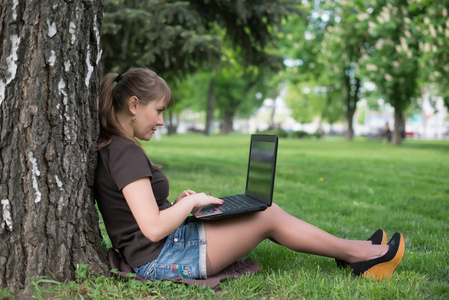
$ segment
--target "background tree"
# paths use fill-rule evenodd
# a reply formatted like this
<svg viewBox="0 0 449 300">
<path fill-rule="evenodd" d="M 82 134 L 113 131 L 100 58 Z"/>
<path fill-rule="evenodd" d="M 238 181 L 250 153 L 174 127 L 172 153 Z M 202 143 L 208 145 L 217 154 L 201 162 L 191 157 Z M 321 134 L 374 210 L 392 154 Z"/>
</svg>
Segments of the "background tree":
<svg viewBox="0 0 449 300">
<path fill-rule="evenodd" d="M 168 1 L 148 0 L 139 2 L 130 0 L 120 1 L 106 0 L 104 35 L 101 40 L 104 50 L 103 63 L 105 71 L 121 71 L 137 65 L 149 66 L 163 76 L 170 83 L 177 79 L 194 72 L 201 67 L 211 68 L 212 72 L 209 82 L 206 134 L 213 121 L 214 104 L 213 91 L 215 81 L 213 73 L 227 57 L 223 55 L 223 44 L 227 43 L 243 59 L 242 66 L 264 66 L 274 69 L 280 69 L 282 61 L 280 57 L 270 54 L 267 50 L 267 46 L 275 37 L 276 29 L 288 15 L 299 12 L 298 7 L 299 3 L 287 1 L 226 1 L 214 0 Z"/>
<path fill-rule="evenodd" d="M 394 130 L 392 136 L 392 144 L 400 144 L 404 135 L 405 129 L 405 111 L 417 95 L 418 80 L 419 72 L 418 64 L 419 56 L 419 40 L 415 34 L 411 25 L 411 20 L 418 16 L 420 12 L 416 10 L 412 10 L 407 0 L 384 0 L 382 1 L 372 1 L 367 8 L 370 10 L 369 17 L 369 33 L 376 39 L 366 47 L 368 56 L 364 63 L 368 72 L 370 80 L 376 84 L 378 90 L 384 97 L 386 101 L 394 107 Z"/>
<path fill-rule="evenodd" d="M 188 75 L 184 78 L 177 79 L 171 86 L 174 96 L 176 102 L 176 106 L 168 111 L 169 115 L 171 112 L 177 116 L 173 122 L 170 117 L 169 127 L 173 124 L 179 124 L 180 121 L 185 121 L 180 117 L 184 111 L 197 112 L 204 112 L 204 107 L 205 107 L 208 94 L 208 85 L 211 78 L 212 71 L 209 69 L 199 69 L 194 74 Z M 204 119 L 204 113 L 201 115 Z M 190 119 L 192 116 L 188 116 Z M 175 131 L 171 132 L 175 134 Z"/>
<path fill-rule="evenodd" d="M 345 118 L 347 126 L 346 135 L 346 140 L 352 140 L 354 136 L 353 122 L 357 104 L 362 96 L 362 77 L 358 68 L 356 67 L 363 55 L 363 46 L 369 39 L 365 14 L 365 1 L 360 1 L 356 0 L 352 2 L 327 0 L 321 6 L 324 14 L 329 20 L 326 24 L 318 27 L 325 27 L 324 37 L 321 46 L 319 59 L 324 66 L 323 72 L 326 74 L 327 78 L 332 80 L 335 86 L 329 86 L 329 91 L 335 91 L 336 88 L 342 87 L 341 92 L 345 114 Z"/>
<path fill-rule="evenodd" d="M 102 62 L 104 72 L 124 72 L 131 67 L 142 66 L 149 66 L 169 81 L 195 71 L 198 66 L 205 62 L 212 64 L 219 62 L 221 55 L 221 42 L 220 37 L 209 30 L 209 24 L 203 21 L 203 17 L 189 1 L 170 1 L 148 0 L 142 1 L 128 0 L 120 1 L 106 0 L 105 5 L 103 35 L 102 33 L 101 44 L 104 51 Z"/>
<path fill-rule="evenodd" d="M 282 61 L 281 57 L 273 54 L 267 44 L 276 40 L 277 29 L 281 28 L 282 20 L 290 15 L 299 13 L 298 4 L 294 2 L 284 1 L 262 1 L 258 2 L 242 1 L 229 2 L 227 1 L 198 1 L 192 1 L 192 5 L 204 16 L 204 21 L 208 24 L 216 24 L 215 29 L 217 33 L 223 32 L 224 40 L 232 50 L 233 53 L 230 58 L 235 57 L 240 57 L 242 69 L 249 68 L 253 66 L 275 71 L 279 70 L 282 66 Z M 214 91 L 217 82 L 215 76 L 209 81 L 208 96 L 208 100 L 206 121 L 206 134 L 209 134 L 210 126 L 213 122 L 214 104 L 217 95 Z M 227 106 L 221 111 L 222 121 L 222 133 L 226 133 L 230 131 L 232 127 L 232 119 L 236 112 L 231 112 L 231 109 L 242 108 L 240 104 L 235 106 Z M 237 98 L 233 97 L 226 100 L 232 102 L 239 101 Z M 249 84 L 248 89 L 257 83 L 252 79 L 249 80 L 254 82 Z M 244 73 L 251 74 L 252 71 L 244 71 Z M 220 94 L 221 102 L 223 104 L 223 98 Z M 274 47 L 274 43 L 270 43 L 271 47 Z M 225 55 L 225 60 L 230 57 Z M 218 73 L 217 67 L 213 67 Z M 246 97 L 240 97 L 242 101 Z M 227 76 L 222 74 L 222 78 Z M 249 99 L 255 99 L 254 96 Z"/>
<path fill-rule="evenodd" d="M 281 35 L 281 50 L 284 54 L 284 60 L 285 70 L 279 73 L 280 80 L 285 81 L 287 90 L 285 98 L 286 103 L 290 109 L 293 118 L 300 124 L 309 123 L 321 114 L 322 105 L 320 105 L 321 98 L 313 92 L 313 88 L 322 86 L 323 65 L 318 60 L 318 55 L 320 51 L 319 44 L 323 36 L 323 28 L 316 27 L 312 15 L 315 10 L 315 4 L 308 3 L 302 7 L 305 17 L 299 16 L 289 19 L 284 26 Z"/>
<path fill-rule="evenodd" d="M 237 60 L 217 73 L 215 81 L 214 96 L 217 108 L 220 114 L 221 120 L 220 129 L 220 133 L 226 134 L 232 131 L 233 127 L 233 121 L 235 116 L 246 117 L 252 115 L 255 109 L 262 104 L 263 97 L 256 97 L 256 93 L 266 94 L 262 83 L 263 81 L 262 73 L 257 67 L 245 68 L 241 68 Z"/>
<path fill-rule="evenodd" d="M 337 42 L 342 40 L 341 34 L 348 30 L 342 19 L 341 9 L 333 2 L 317 1 L 301 8 L 306 12 L 307 18 L 299 17 L 291 18 L 284 28 L 284 35 L 282 49 L 288 58 L 284 62 L 288 67 L 283 76 L 285 80 L 290 82 L 287 100 L 294 116 L 299 123 L 310 122 L 314 117 L 318 118 L 320 131 L 322 122 L 326 121 L 332 124 L 342 119 L 346 110 L 346 119 L 352 119 L 355 110 L 343 109 L 347 107 L 353 108 L 358 100 L 359 94 L 355 93 L 356 98 L 350 93 L 353 80 L 349 82 L 349 88 L 343 89 L 348 86 L 344 79 L 350 74 L 347 70 L 351 68 L 347 52 L 353 51 L 357 42 L 346 45 Z M 352 132 L 352 121 L 348 121 L 348 132 Z M 338 28 L 334 33 L 332 23 Z M 350 37 L 356 39 L 357 35 Z"/>
<path fill-rule="evenodd" d="M 309 83 L 305 83 L 305 85 L 292 85 L 288 86 L 288 91 L 285 100 L 289 108 L 290 108 L 292 117 L 300 124 L 311 123 L 314 117 L 320 113 L 316 111 L 313 105 L 314 101 L 310 98 L 314 97 L 310 93 Z M 308 89 L 308 91 L 304 91 L 304 89 Z"/>
<path fill-rule="evenodd" d="M 102 2 L 77 0 L 71 1 L 22 1 L 2 1 L 0 30 L 2 41 L 0 80 L 0 171 L 0 288 L 7 288 L 14 291 L 24 288 L 28 277 L 49 276 L 62 280 L 74 277 L 74 271 L 77 265 L 88 264 L 90 269 L 102 275 L 108 270 L 98 228 L 98 218 L 91 191 L 96 163 L 95 149 L 98 131 L 97 112 L 97 100 L 99 86 L 100 32 L 102 21 Z"/>
</svg>

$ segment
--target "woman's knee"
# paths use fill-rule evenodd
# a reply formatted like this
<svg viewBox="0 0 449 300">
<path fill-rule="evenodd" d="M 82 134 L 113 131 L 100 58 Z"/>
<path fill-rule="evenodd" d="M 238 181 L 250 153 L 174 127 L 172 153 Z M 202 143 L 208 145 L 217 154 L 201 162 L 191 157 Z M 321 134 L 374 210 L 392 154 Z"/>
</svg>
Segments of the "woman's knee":
<svg viewBox="0 0 449 300">
<path fill-rule="evenodd" d="M 265 210 L 259 213 L 259 215 L 263 222 L 267 224 L 274 223 L 274 224 L 278 222 L 279 220 L 277 219 L 282 218 L 282 217 L 285 213 L 285 212 L 281 207 L 274 203 L 272 205 Z"/>
<path fill-rule="evenodd" d="M 271 203 L 273 204 L 265 210 L 266 214 L 271 216 L 276 215 L 281 215 L 286 212 L 280 207 L 280 206 L 275 203 Z"/>
</svg>

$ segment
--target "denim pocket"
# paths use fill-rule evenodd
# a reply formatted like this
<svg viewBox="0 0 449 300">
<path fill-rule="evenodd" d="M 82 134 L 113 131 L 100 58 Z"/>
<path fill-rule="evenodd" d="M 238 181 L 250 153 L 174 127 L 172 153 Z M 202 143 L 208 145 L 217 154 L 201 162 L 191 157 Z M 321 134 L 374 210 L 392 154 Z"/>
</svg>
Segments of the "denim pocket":
<svg viewBox="0 0 449 300">
<path fill-rule="evenodd" d="M 144 273 L 141 276 L 148 279 L 154 279 L 155 273 L 155 265 L 154 261 L 145 265 L 140 268 L 140 273 Z M 142 270 L 143 269 L 142 267 L 145 267 L 146 265 L 146 269 Z M 140 274 L 136 272 L 136 273 L 140 275 Z"/>
<path fill-rule="evenodd" d="M 190 265 L 168 264 L 156 264 L 153 269 L 154 273 L 152 278 L 159 280 L 160 279 L 174 279 L 179 278 L 194 279 L 194 276 L 192 274 L 192 268 Z"/>
</svg>

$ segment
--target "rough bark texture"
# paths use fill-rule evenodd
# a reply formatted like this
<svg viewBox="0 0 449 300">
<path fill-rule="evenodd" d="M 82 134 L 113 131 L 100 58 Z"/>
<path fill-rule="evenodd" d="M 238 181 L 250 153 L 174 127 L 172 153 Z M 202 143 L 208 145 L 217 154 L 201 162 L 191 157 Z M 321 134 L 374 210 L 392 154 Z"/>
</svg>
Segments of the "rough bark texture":
<svg viewBox="0 0 449 300">
<path fill-rule="evenodd" d="M 0 250 L 0 287 L 16 291 L 26 287 L 27 277 L 54 276 L 60 280 L 73 278 L 76 264 L 88 264 L 93 271 L 101 274 L 107 271 L 106 256 L 101 244 L 98 226 L 98 217 L 94 204 L 92 192 L 94 170 L 96 163 L 95 145 L 98 131 L 97 112 L 97 99 L 99 88 L 100 33 L 103 7 L 103 1 L 75 0 L 71 1 L 51 0 L 36 1 L 30 0 L 2 0 L 0 31 L 1 36 L 0 55 Z"/>
</svg>

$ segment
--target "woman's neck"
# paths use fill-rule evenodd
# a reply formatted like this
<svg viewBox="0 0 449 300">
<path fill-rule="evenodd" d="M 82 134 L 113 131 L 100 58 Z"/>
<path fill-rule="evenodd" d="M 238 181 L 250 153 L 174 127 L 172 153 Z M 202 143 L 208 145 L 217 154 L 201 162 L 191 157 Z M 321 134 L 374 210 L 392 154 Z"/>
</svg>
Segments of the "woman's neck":
<svg viewBox="0 0 449 300">
<path fill-rule="evenodd" d="M 126 116 L 122 114 L 118 113 L 117 115 L 116 113 L 117 119 L 124 132 L 128 138 L 132 139 L 134 136 L 134 130 L 131 124 L 131 118 L 130 116 Z"/>
</svg>

